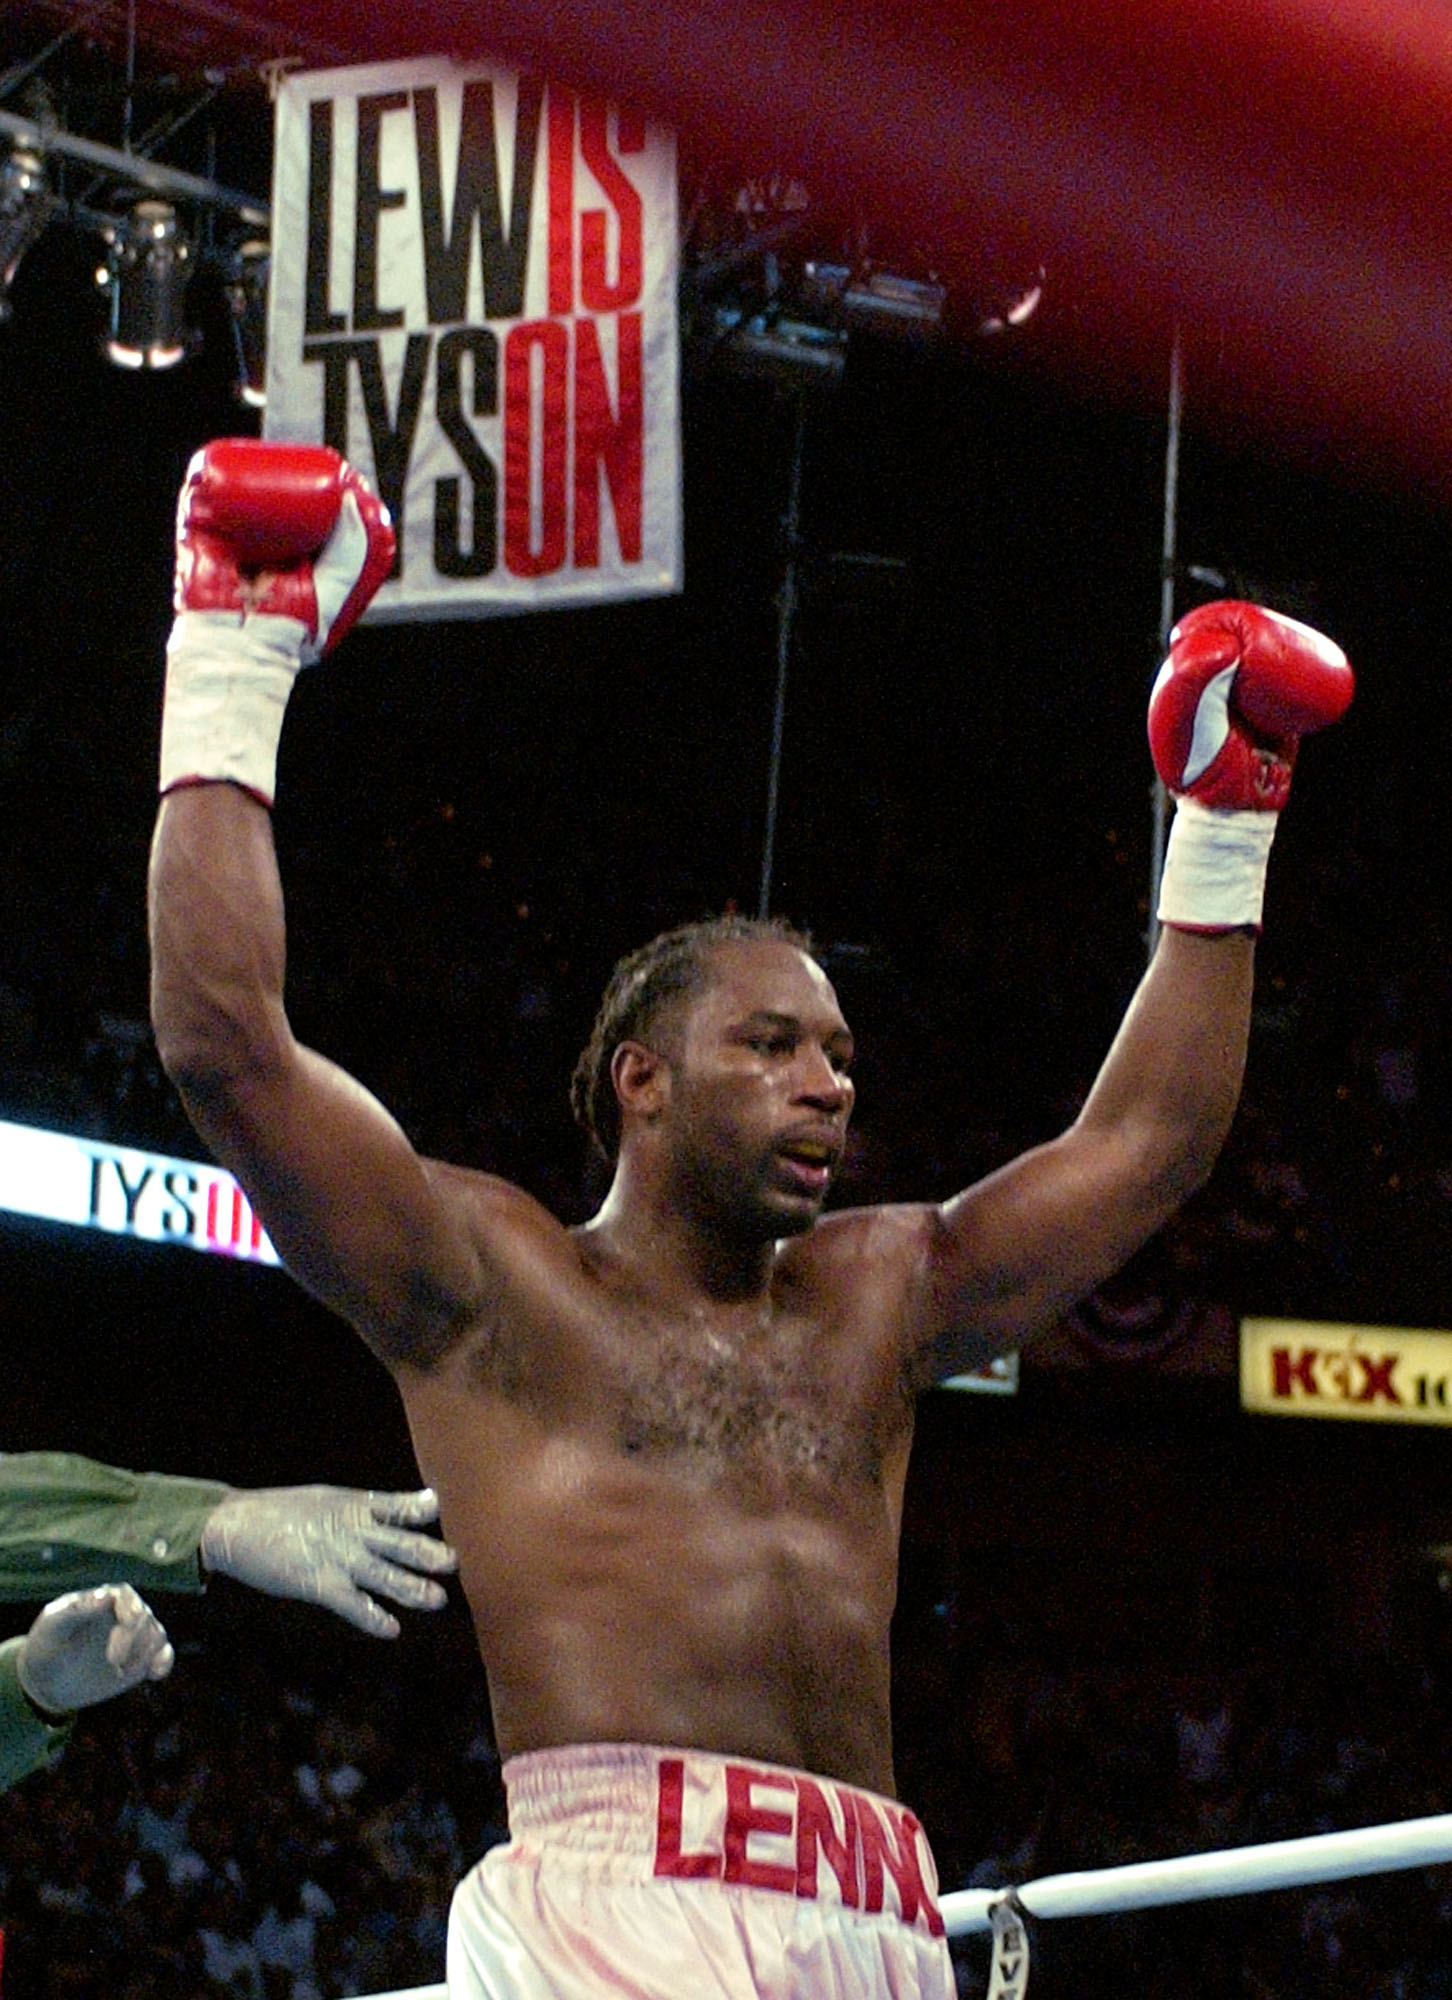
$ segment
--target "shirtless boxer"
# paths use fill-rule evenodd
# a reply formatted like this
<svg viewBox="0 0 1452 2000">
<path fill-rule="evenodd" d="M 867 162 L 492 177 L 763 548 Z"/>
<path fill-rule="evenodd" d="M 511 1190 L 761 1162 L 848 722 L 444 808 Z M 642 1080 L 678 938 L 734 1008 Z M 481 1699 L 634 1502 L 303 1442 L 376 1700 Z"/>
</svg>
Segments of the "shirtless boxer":
<svg viewBox="0 0 1452 2000">
<path fill-rule="evenodd" d="M 567 1230 L 518 1187 L 419 1156 L 391 1117 L 353 1080 L 293 1038 L 283 1005 L 284 919 L 269 816 L 281 719 L 296 670 L 338 642 L 390 565 L 388 520 L 359 477 L 323 448 L 225 440 L 197 455 L 183 491 L 151 888 L 154 1023 L 162 1056 L 203 1139 L 239 1178 L 295 1277 L 352 1323 L 393 1373 L 472 1608 L 508 1783 L 511 1836 L 459 1885 L 447 1964 L 453 2000 L 595 1996 L 949 1996 L 953 1990 L 931 1859 L 917 1821 L 893 1799 L 887 1651 L 915 1394 L 984 1350 L 1018 1346 L 1116 1268 L 1208 1174 L 1232 1118 L 1242 1075 L 1266 856 L 1300 732 L 1334 719 L 1351 695 L 1341 652 L 1305 627 L 1246 605 L 1206 607 L 1183 621 L 1151 701 L 1151 742 L 1180 804 L 1165 872 L 1162 941 L 1081 1113 L 1068 1130 L 950 1200 L 822 1214 L 852 1104 L 851 1035 L 823 970 L 791 932 L 738 920 L 661 939 L 616 973 L 577 1078 L 576 1100 L 616 1164 L 608 1198 L 590 1223 Z"/>
</svg>

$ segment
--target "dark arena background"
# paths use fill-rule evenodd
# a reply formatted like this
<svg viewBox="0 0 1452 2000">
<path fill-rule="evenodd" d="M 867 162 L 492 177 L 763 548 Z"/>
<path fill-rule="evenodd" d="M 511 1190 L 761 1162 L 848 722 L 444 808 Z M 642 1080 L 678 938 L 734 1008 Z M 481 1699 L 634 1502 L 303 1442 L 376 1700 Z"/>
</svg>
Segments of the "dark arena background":
<svg viewBox="0 0 1452 2000">
<path fill-rule="evenodd" d="M 1346 722 L 1305 746 L 1272 860 L 1249 1084 L 1213 1182 L 1123 1275 L 1022 1356 L 1014 1395 L 934 1392 L 921 1408 L 895 1638 L 898 1785 L 927 1823 L 947 1889 L 1443 1812 L 1452 1804 L 1451 1485 L 1444 1428 L 1250 1416 L 1239 1407 L 1235 1329 L 1245 1315 L 1413 1330 L 1452 1327 L 1452 450 L 1451 41 L 1440 9 L 1385 4 L 807 5 L 760 0 L 624 13 L 573 0 L 501 8 L 12 0 L 0 17 L 0 110 L 119 148 L 127 131 L 180 170 L 266 196 L 271 148 L 264 66 L 472 50 L 606 92 L 676 124 L 681 144 L 685 590 L 664 600 L 503 620 L 366 628 L 298 688 L 284 734 L 278 812 L 296 1026 L 380 1093 L 423 1151 L 510 1175 L 574 1221 L 602 1192 L 566 1108 L 566 1080 L 613 959 L 660 927 L 759 899 L 779 656 L 787 666 L 770 903 L 815 932 L 862 1045 L 858 1131 L 838 1199 L 942 1196 L 1063 1126 L 1079 1105 L 1145 960 L 1154 807 L 1142 715 L 1160 644 L 1174 346 L 1181 362 L 1171 600 L 1254 595 L 1334 634 L 1359 674 Z M 218 1586 L 161 1606 L 180 1655 L 170 1681 L 89 1714 L 64 1759 L 0 1801 L 4 1999 L 328 2000 L 438 1982 L 451 1883 L 503 1825 L 485 1687 L 461 1604 L 380 1646 L 315 1613 Z M 61 213 L 16 265 L 0 345 L 0 1119 L 197 1157 L 147 1032 L 144 898 L 177 482 L 199 442 L 247 429 L 225 301 L 197 274 L 198 353 L 164 375 L 121 374 L 98 351 L 94 243 Z M 417 1481 L 394 1390 L 354 1337 L 275 1269 L 0 1215 L 1 1443 L 248 1483 Z M 1452 1993 L 1452 1876 L 1431 1869 L 1186 1909 L 1041 1927 L 1032 1977 L 1043 1998 L 1438 2000 Z M 854 328 L 839 381 L 736 366 L 709 332 L 727 295 L 791 317 L 807 259 L 867 265 L 945 294 L 931 335 Z M 962 1994 L 986 1991 L 987 1948 L 957 1946 Z M 69 163 L 67 199 L 100 203 L 91 170 Z"/>
</svg>

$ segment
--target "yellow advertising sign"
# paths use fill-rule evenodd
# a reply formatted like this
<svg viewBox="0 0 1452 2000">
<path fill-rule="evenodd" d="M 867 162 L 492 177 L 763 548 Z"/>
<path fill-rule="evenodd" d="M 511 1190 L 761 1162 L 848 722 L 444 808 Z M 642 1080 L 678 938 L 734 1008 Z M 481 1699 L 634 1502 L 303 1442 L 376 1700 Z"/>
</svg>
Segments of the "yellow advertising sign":
<svg viewBox="0 0 1452 2000">
<path fill-rule="evenodd" d="M 1242 1408 L 1260 1413 L 1365 1421 L 1452 1425 L 1452 1332 L 1250 1317 L 1240 1322 L 1240 1383 Z"/>
</svg>

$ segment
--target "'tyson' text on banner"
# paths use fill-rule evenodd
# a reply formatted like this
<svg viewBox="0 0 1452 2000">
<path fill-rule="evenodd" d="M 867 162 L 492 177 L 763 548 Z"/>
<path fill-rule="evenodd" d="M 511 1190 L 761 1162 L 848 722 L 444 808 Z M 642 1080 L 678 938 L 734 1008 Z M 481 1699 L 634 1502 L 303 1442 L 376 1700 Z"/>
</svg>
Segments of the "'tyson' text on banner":
<svg viewBox="0 0 1452 2000">
<path fill-rule="evenodd" d="M 375 481 L 399 528 L 399 560 L 369 616 L 392 619 L 468 616 L 673 592 L 681 587 L 675 137 L 619 107 L 581 98 L 531 75 L 480 64 L 431 59 L 290 75 L 280 83 L 276 111 L 265 436 L 332 444 Z"/>
</svg>

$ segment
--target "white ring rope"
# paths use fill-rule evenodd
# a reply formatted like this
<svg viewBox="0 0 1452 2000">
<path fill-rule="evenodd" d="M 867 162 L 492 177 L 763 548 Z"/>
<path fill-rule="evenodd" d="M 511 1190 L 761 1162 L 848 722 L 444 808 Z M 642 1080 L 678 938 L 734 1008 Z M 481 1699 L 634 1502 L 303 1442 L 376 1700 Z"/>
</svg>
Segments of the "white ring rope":
<svg viewBox="0 0 1452 2000">
<path fill-rule="evenodd" d="M 940 1898 L 940 1909 L 949 1937 L 991 1931 L 993 1909 L 1012 1893 L 1027 1916 L 1045 1919 L 1089 1916 L 1269 1891 L 1452 1862 L 1452 1814 L 1448 1814 L 1166 1859 L 1042 1877 L 1016 1888 L 973 1889 L 948 1892 Z M 440 1984 L 371 1996 L 371 2000 L 447 2000 L 446 1986 Z"/>
<path fill-rule="evenodd" d="M 1077 1917 L 1268 1891 L 1452 1861 L 1452 1818 L 1450 1814 L 1167 1859 L 1043 1877 L 1016 1888 L 1017 1902 L 1028 1915 L 1041 1918 Z M 1007 1888 L 952 1891 L 941 1897 L 940 1909 L 949 1936 L 989 1931 L 991 1907 L 1008 1893 Z"/>
</svg>

